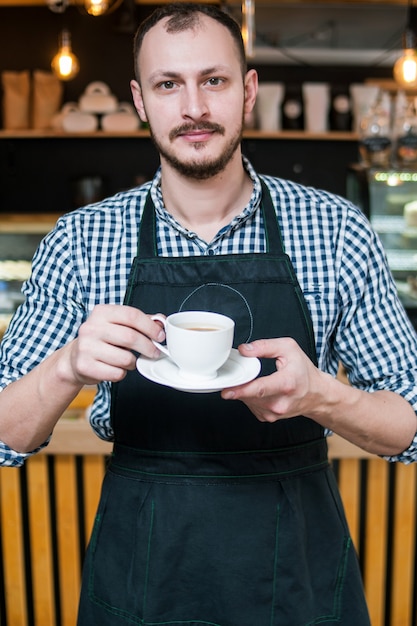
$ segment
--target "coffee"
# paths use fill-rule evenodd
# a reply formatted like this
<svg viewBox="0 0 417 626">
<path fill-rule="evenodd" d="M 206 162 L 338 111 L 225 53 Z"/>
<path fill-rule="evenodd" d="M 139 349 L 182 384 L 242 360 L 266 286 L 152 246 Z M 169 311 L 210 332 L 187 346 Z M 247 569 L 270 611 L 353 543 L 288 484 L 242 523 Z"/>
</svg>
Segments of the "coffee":
<svg viewBox="0 0 417 626">
<path fill-rule="evenodd" d="M 210 326 L 198 326 L 186 324 L 176 324 L 177 327 L 187 330 L 202 332 L 217 331 L 223 330 L 223 328 L 219 326 L 215 327 L 215 326 L 208 327 Z"/>
</svg>

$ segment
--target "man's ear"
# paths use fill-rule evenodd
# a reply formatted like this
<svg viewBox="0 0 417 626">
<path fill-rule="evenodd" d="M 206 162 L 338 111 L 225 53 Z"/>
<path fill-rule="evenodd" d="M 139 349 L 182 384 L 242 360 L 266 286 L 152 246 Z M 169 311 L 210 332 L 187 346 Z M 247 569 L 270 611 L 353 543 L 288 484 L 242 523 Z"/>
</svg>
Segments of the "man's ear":
<svg viewBox="0 0 417 626">
<path fill-rule="evenodd" d="M 144 106 L 142 95 L 141 88 L 139 84 L 136 80 L 132 80 L 130 83 L 131 90 L 134 104 L 140 119 L 144 123 L 148 122 Z"/>
<path fill-rule="evenodd" d="M 255 105 L 256 98 L 258 89 L 258 76 L 256 70 L 250 69 L 246 74 L 244 84 L 245 89 L 244 112 L 246 116 L 251 113 Z"/>
</svg>

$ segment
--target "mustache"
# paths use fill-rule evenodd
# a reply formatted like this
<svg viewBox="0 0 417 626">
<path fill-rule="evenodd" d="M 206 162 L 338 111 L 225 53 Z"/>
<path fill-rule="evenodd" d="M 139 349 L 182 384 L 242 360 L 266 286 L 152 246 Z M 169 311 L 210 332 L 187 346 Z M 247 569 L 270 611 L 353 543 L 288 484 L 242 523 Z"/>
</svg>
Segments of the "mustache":
<svg viewBox="0 0 417 626">
<path fill-rule="evenodd" d="M 188 132 L 197 131 L 206 131 L 204 130 L 220 133 L 218 134 L 224 135 L 225 131 L 224 127 L 219 124 L 215 123 L 207 122 L 201 122 L 197 124 L 193 123 L 189 123 L 183 124 L 173 129 L 169 134 L 169 138 L 171 141 L 178 136 Z"/>
</svg>

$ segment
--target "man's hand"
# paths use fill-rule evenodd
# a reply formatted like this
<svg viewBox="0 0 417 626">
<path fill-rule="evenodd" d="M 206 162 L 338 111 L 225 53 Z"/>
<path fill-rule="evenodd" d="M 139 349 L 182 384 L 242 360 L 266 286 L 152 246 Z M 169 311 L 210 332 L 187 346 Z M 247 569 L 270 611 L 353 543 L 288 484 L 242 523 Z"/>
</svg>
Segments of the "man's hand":
<svg viewBox="0 0 417 626">
<path fill-rule="evenodd" d="M 70 369 L 76 381 L 85 384 L 94 384 L 104 380 L 114 382 L 123 379 L 127 371 L 134 369 L 136 361 L 135 353 L 139 353 L 151 358 L 156 358 L 160 353 L 151 340 L 163 341 L 165 334 L 160 324 L 151 320 L 150 316 L 135 308 L 127 306 L 111 305 L 97 305 L 85 323 L 80 327 L 77 339 L 72 342 L 69 354 L 69 361 Z"/>
<path fill-rule="evenodd" d="M 275 359 L 277 371 L 268 376 L 258 378 L 246 384 L 224 390 L 221 395 L 225 399 L 241 399 L 261 422 L 273 422 L 279 419 L 293 417 L 299 415 L 308 415 L 312 413 L 318 400 L 317 395 L 318 380 L 323 374 L 314 365 L 293 339 L 289 338 L 261 340 L 239 346 L 239 350 L 242 356 L 271 358 Z"/>
<path fill-rule="evenodd" d="M 261 340 L 239 346 L 239 351 L 244 357 L 275 358 L 277 371 L 268 376 L 258 378 L 244 385 L 224 389 L 221 394 L 225 400 L 242 400 L 259 420 L 265 422 L 274 422 L 280 419 L 302 415 L 314 420 L 322 426 L 334 432 L 367 451 L 378 455 L 396 455 L 408 448 L 417 430 L 417 419 L 412 406 L 399 394 L 384 389 L 368 392 L 344 384 L 329 374 L 318 370 L 294 340 L 289 338 Z"/>
<path fill-rule="evenodd" d="M 25 452 L 33 450 L 46 441 L 63 412 L 85 384 L 95 384 L 105 381 L 116 382 L 123 379 L 128 370 L 134 369 L 136 360 L 134 352 L 143 354 L 151 358 L 159 356 L 159 352 L 151 340 L 162 341 L 165 335 L 160 325 L 143 312 L 135 308 L 121 305 L 100 305 L 94 308 L 89 317 L 79 330 L 78 336 L 71 342 L 53 353 L 27 374 L 9 385 L 0 395 L 0 439 L 16 451 Z"/>
</svg>

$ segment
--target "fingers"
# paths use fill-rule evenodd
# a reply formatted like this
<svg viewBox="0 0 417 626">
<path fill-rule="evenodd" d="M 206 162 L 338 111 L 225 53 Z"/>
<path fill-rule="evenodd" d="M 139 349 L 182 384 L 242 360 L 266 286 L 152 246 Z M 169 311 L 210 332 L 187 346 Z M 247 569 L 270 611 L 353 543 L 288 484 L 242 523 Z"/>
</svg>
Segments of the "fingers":
<svg viewBox="0 0 417 626">
<path fill-rule="evenodd" d="M 265 400 L 274 393 L 277 393 L 277 385 L 272 378 L 275 375 L 273 375 L 260 377 L 248 383 L 224 389 L 221 394 L 224 399 L 238 399 L 242 400 L 247 399 L 252 399 Z"/>
<path fill-rule="evenodd" d="M 136 358 L 133 353 L 127 350 L 105 346 L 93 353 L 85 352 L 81 346 L 78 350 L 73 362 L 74 364 L 73 369 L 76 374 L 77 378 L 85 384 L 93 384 L 98 383 L 104 380 L 112 382 L 117 382 L 121 380 L 125 377 L 128 370 L 134 369 Z"/>
<path fill-rule="evenodd" d="M 159 350 L 151 341 L 163 341 L 165 334 L 160 324 L 152 320 L 150 316 L 133 307 L 113 305 L 99 305 L 94 309 L 85 323 L 81 326 L 72 351 L 72 365 L 75 376 L 79 379 L 99 382 L 103 380 L 114 382 L 122 379 L 128 370 L 135 368 L 137 352 L 151 358 L 159 357 Z"/>
<path fill-rule="evenodd" d="M 224 400 L 242 400 L 260 421 L 272 421 L 300 414 L 300 410 L 308 389 L 308 371 L 310 362 L 295 340 L 285 337 L 258 341 L 239 346 L 240 353 L 244 356 L 270 358 L 275 359 L 277 371 L 267 376 L 260 377 L 248 383 L 223 390 L 221 394 Z"/>
<path fill-rule="evenodd" d="M 165 334 L 163 328 L 148 315 L 133 307 L 112 305 L 99 305 L 94 309 L 86 323 L 81 327 L 79 335 L 84 338 L 90 338 L 94 341 L 98 339 L 107 344 L 132 351 L 138 352 L 153 358 L 159 354 L 157 349 L 151 341 L 163 341 Z"/>
<path fill-rule="evenodd" d="M 279 359 L 299 348 L 299 347 L 296 341 L 290 337 L 280 337 L 282 338 L 262 339 L 245 344 L 239 345 L 239 351 L 243 356 L 252 357 L 274 358 Z"/>
<path fill-rule="evenodd" d="M 280 419 L 293 417 L 300 414 L 300 409 L 299 400 L 294 394 L 295 386 L 289 386 L 287 380 L 282 381 L 278 371 L 268 376 L 260 377 L 249 383 L 236 387 L 225 389 L 221 392 L 222 398 L 226 400 L 239 400 L 245 403 L 249 409 L 259 421 L 272 423 Z"/>
</svg>

